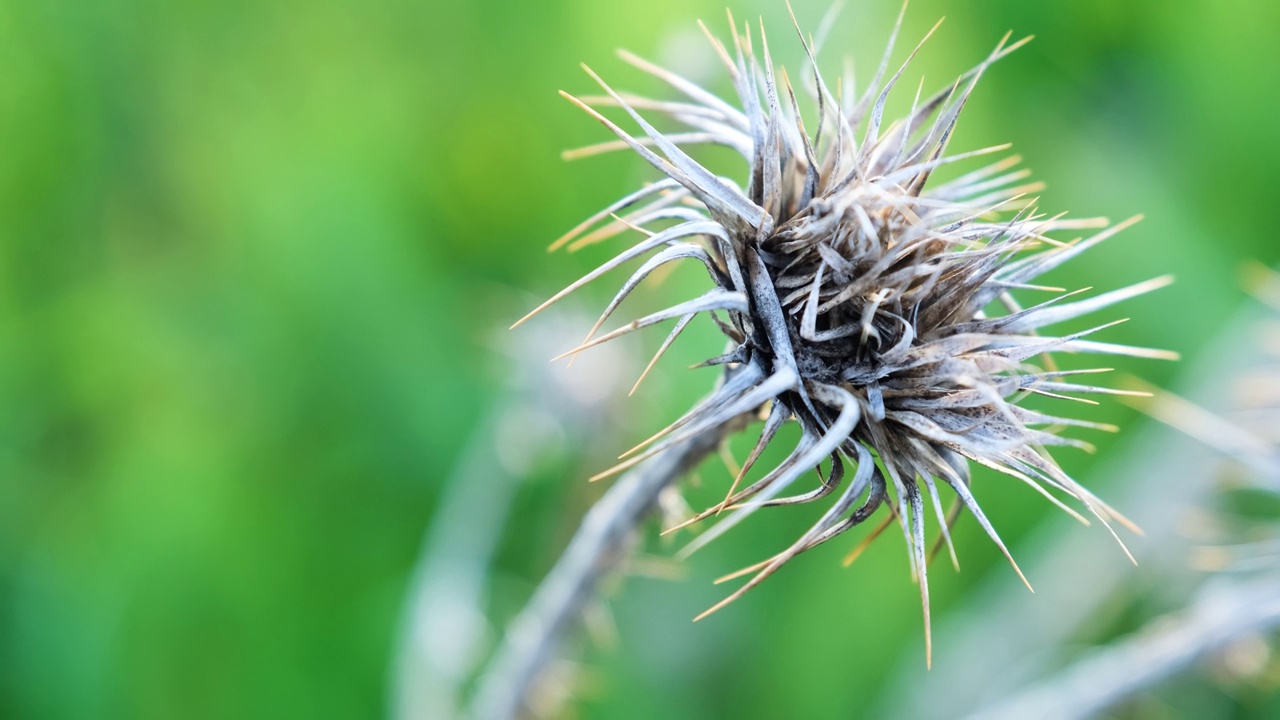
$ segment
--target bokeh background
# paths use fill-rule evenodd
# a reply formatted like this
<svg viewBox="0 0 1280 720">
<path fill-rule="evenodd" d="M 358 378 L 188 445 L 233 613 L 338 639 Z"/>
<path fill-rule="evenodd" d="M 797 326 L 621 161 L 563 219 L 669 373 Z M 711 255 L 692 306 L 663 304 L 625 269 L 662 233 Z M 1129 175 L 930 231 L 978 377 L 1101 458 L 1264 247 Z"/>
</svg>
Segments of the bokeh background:
<svg viewBox="0 0 1280 720">
<path fill-rule="evenodd" d="M 466 482 L 470 456 L 525 478 L 502 498 L 473 497 L 477 518 L 492 500 L 503 523 L 483 585 L 484 648 L 529 595 L 601 488 L 583 480 L 678 413 L 713 383 L 714 371 L 682 368 L 720 350 L 710 332 L 689 333 L 633 399 L 625 391 L 664 334 L 658 329 L 580 371 L 591 390 L 575 400 L 538 401 L 550 358 L 589 326 L 573 306 L 507 333 L 513 319 L 605 257 L 609 248 L 547 255 L 548 242 L 654 173 L 623 154 L 563 163 L 560 150 L 607 139 L 606 131 L 555 94 L 593 91 L 577 64 L 584 60 L 621 88 L 661 91 L 612 54 L 622 46 L 726 90 L 694 20 L 723 33 L 723 0 L 478 2 L 68 2 L 6 0 L 0 10 L 0 717 L 370 717 L 392 713 L 406 602 L 420 548 L 451 483 Z M 1176 388 L 1246 298 L 1238 274 L 1244 261 L 1280 261 L 1273 225 L 1280 5 L 1262 0 L 1133 1 L 915 0 L 905 22 L 904 45 L 949 16 L 906 77 L 937 88 L 983 57 L 1006 30 L 1038 38 L 987 74 L 961 121 L 956 149 L 1011 142 L 1047 187 L 1046 209 L 1146 220 L 1055 276 L 1061 286 L 1113 288 L 1168 272 L 1178 284 L 1123 308 L 1133 319 L 1105 339 L 1179 350 L 1187 363 L 1117 362 L 1118 372 Z M 900 540 L 891 533 L 847 571 L 840 547 L 807 554 L 728 610 L 694 626 L 688 620 L 722 595 L 710 579 L 783 548 L 813 510 L 786 510 L 756 518 L 681 567 L 666 561 L 677 547 L 647 538 L 624 579 L 612 583 L 594 635 L 570 645 L 574 700 L 560 712 L 588 718 L 848 717 L 890 706 L 924 668 L 920 611 Z M 1274 675 L 1225 688 L 1204 674 L 1129 703 L 1127 717 L 1275 717 Z M 956 624 L 978 585 L 1021 585 L 969 518 L 956 531 L 963 573 L 939 564 L 932 576 L 936 622 Z M 859 0 L 846 8 L 823 55 L 829 68 L 851 53 L 862 67 L 874 65 L 898 7 L 888 0 Z M 1056 514 L 1023 486 L 980 475 L 976 492 L 1016 554 Z M 1098 471 L 1151 423 L 1130 407 L 1110 402 L 1084 412 L 1125 428 L 1118 436 L 1093 437 L 1099 454 L 1058 453 L 1063 466 L 1105 496 L 1126 478 Z M 1100 642 L 1175 604 L 1140 564 L 1107 615 L 1075 643 Z M 776 61 L 798 69 L 802 55 L 781 1 L 732 2 L 738 18 L 765 17 Z M 635 299 L 631 312 L 698 287 L 696 274 L 679 272 Z M 724 466 L 708 463 L 692 496 L 710 499 L 726 480 Z M 827 3 L 794 0 L 801 25 L 816 28 Z M 598 308 L 609 283 L 584 292 L 581 308 Z M 1074 528 L 1066 538 L 1106 535 L 1100 528 Z M 1025 592 L 1016 602 L 1054 602 Z"/>
</svg>

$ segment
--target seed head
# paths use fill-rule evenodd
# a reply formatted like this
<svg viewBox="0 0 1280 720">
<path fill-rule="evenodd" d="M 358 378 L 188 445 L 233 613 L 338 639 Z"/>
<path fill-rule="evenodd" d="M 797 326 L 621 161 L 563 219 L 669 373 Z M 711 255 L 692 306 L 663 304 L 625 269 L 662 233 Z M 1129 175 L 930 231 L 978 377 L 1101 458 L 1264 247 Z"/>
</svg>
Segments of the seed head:
<svg viewBox="0 0 1280 720">
<path fill-rule="evenodd" d="M 1049 491 L 1072 497 L 1107 527 L 1123 518 L 1061 470 L 1044 446 L 1088 444 L 1049 432 L 1051 426 L 1111 427 L 1025 408 L 1019 402 L 1031 394 L 1093 403 L 1080 395 L 1119 393 L 1075 377 L 1104 370 L 1056 371 L 1049 354 L 1078 352 L 1168 358 L 1166 353 L 1087 339 L 1113 322 L 1066 336 L 1040 336 L 1039 329 L 1081 316 L 1170 283 L 1167 276 L 1091 297 L 1033 284 L 1037 277 L 1074 258 L 1136 221 L 1131 220 L 1069 243 L 1049 234 L 1106 226 L 1106 220 L 1072 220 L 1038 213 L 1016 156 L 996 160 L 951 181 L 929 182 L 943 165 L 1006 151 L 1008 145 L 949 155 L 947 149 L 961 111 L 986 69 L 1024 43 L 1002 39 L 983 61 L 931 97 L 916 92 L 909 114 L 894 123 L 884 122 L 885 103 L 908 63 L 886 77 L 901 15 L 870 85 L 859 95 L 848 75 L 832 89 L 818 69 L 816 44 L 797 30 L 808 61 L 806 91 L 816 107 L 812 133 L 802 117 L 793 84 L 782 68 L 775 72 L 762 26 L 757 57 L 751 25 L 735 25 L 730 46 L 707 34 L 737 93 L 736 105 L 664 68 L 625 52 L 621 58 L 670 85 L 683 98 L 663 100 L 620 94 L 587 69 L 606 94 L 581 98 L 561 93 L 616 134 L 617 140 L 570 153 L 574 157 L 629 147 L 666 176 L 600 211 L 551 246 L 579 248 L 634 230 L 641 240 L 551 298 L 534 313 L 632 259 L 646 257 L 572 355 L 638 329 L 672 320 L 676 322 L 658 357 L 698 314 L 707 314 L 728 340 L 726 352 L 704 364 L 726 366 L 720 387 L 683 416 L 631 452 L 602 478 L 747 413 L 760 413 L 764 429 L 724 499 L 689 522 L 733 510 L 688 547 L 687 553 L 704 545 L 762 507 L 831 500 L 816 523 L 784 551 L 731 577 L 752 573 L 750 580 L 705 615 L 742 595 L 794 557 L 866 521 L 884 504 L 888 512 L 876 535 L 896 518 L 902 527 L 928 626 L 924 496 L 932 502 L 944 541 L 961 507 L 968 509 L 1003 552 L 1009 554 L 969 489 L 969 461 L 992 468 L 1030 485 L 1074 517 L 1086 520 Z M 660 265 L 693 259 L 705 266 L 712 289 L 601 335 L 597 333 L 627 295 Z M 706 143 L 730 147 L 744 158 L 748 171 L 740 183 L 709 171 L 685 150 Z M 786 459 L 750 483 L 744 481 L 761 453 L 788 421 L 798 424 L 802 437 Z M 601 113 L 619 107 L 643 132 L 634 136 Z M 952 490 L 957 499 L 944 517 L 938 485 Z M 817 486 L 783 495 L 816 468 Z M 659 131 L 641 112 L 673 122 L 678 131 Z M 1024 309 L 1013 293 L 1048 297 Z"/>
</svg>

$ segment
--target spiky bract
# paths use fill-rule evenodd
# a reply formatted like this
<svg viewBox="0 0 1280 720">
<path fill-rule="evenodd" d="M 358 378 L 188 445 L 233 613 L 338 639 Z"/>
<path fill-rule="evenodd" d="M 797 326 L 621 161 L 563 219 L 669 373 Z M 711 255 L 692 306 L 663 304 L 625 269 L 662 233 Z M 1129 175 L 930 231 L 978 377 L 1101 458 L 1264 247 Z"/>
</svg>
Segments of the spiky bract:
<svg viewBox="0 0 1280 720">
<path fill-rule="evenodd" d="M 603 477 L 745 413 L 758 412 L 765 418 L 761 435 L 724 501 L 699 514 L 693 520 L 735 509 L 689 547 L 695 550 L 763 506 L 800 503 L 835 497 L 818 522 L 781 553 L 750 569 L 754 576 L 724 602 L 737 598 L 793 557 L 865 521 L 884 503 L 901 523 L 928 620 L 924 519 L 926 494 L 935 506 L 944 538 L 959 506 L 966 507 L 1003 551 L 1004 546 L 969 490 L 969 460 L 1016 477 L 1083 521 L 1049 491 L 1072 497 L 1105 523 L 1120 517 L 1061 470 L 1042 446 L 1086 444 L 1048 432 L 1049 425 L 1103 426 L 1031 410 L 1017 404 L 1028 393 L 1058 397 L 1118 392 L 1082 382 L 1050 365 L 1049 352 L 1083 352 L 1167 358 L 1167 353 L 1088 340 L 1093 330 L 1054 338 L 1037 334 L 1045 326 L 1072 319 L 1164 285 L 1164 277 L 1082 300 L 1067 292 L 1023 310 L 1011 292 L 1055 292 L 1032 281 L 1113 235 L 1129 222 L 1072 243 L 1049 239 L 1048 232 L 1105 227 L 1105 221 L 1075 221 L 1037 215 L 1016 157 L 1005 158 L 943 184 L 930 185 L 932 174 L 944 164 L 1005 150 L 1007 146 L 949 155 L 945 152 L 961 111 L 984 70 L 1023 43 L 1001 43 L 976 67 L 933 96 L 915 99 L 905 119 L 884 124 L 884 106 L 907 64 L 884 80 L 897 28 L 866 92 L 856 96 L 850 76 L 832 90 L 817 68 L 815 43 L 800 36 L 811 70 L 807 89 L 817 108 L 810 134 L 785 71 L 775 73 L 762 26 L 757 60 L 749 24 L 734 30 L 731 48 L 707 34 L 736 89 L 738 107 L 670 71 L 624 52 L 622 58 L 683 94 L 681 101 L 620 95 L 588 69 L 606 95 L 570 100 L 612 130 L 619 139 L 572 154 L 630 148 L 666 175 L 591 217 L 552 246 L 582 247 L 633 229 L 643 239 L 550 299 L 545 306 L 632 259 L 649 256 L 613 299 L 578 351 L 668 319 L 677 321 L 659 356 L 698 313 L 709 314 L 729 341 L 727 353 L 707 362 L 728 368 L 718 389 Z M 704 264 L 714 288 L 599 337 L 595 333 L 636 285 L 665 263 L 687 259 Z M 749 165 L 745 187 L 713 173 L 687 154 L 684 147 L 712 143 L 735 149 Z M 798 423 L 802 438 L 784 461 L 744 487 L 740 481 L 786 422 Z M 797 480 L 829 460 L 830 473 L 811 489 L 784 497 Z M 600 113 L 606 107 L 621 108 L 644 132 L 636 138 Z M 949 486 L 959 501 L 944 519 L 937 485 Z M 684 130 L 660 132 L 640 112 L 666 117 Z"/>
</svg>

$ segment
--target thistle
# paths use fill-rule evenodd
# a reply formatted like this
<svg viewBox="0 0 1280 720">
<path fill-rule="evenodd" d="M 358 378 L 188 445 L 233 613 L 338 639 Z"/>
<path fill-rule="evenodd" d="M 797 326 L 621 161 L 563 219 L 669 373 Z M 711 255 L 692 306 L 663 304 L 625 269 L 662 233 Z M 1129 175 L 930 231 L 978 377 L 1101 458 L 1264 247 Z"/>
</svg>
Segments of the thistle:
<svg viewBox="0 0 1280 720">
<path fill-rule="evenodd" d="M 629 148 L 665 175 L 592 216 L 551 246 L 578 249 L 634 230 L 639 241 L 551 298 L 529 316 L 633 259 L 647 257 L 610 302 L 583 343 L 564 358 L 647 326 L 676 321 L 654 363 L 698 315 L 707 315 L 727 340 L 726 352 L 703 363 L 725 367 L 722 383 L 705 399 L 594 479 L 604 478 L 750 413 L 764 419 L 760 436 L 722 501 L 691 518 L 690 524 L 730 511 L 685 550 L 692 553 L 763 507 L 828 501 L 817 522 L 779 554 L 729 577 L 752 574 L 746 583 L 699 618 L 738 598 L 796 556 L 866 521 L 885 505 L 885 519 L 871 537 L 898 520 L 921 593 L 928 651 L 929 622 L 925 506 L 932 503 L 944 543 L 961 508 L 968 510 L 1010 561 L 1009 553 L 970 490 L 970 461 L 1025 482 L 1076 519 L 1089 521 L 1053 493 L 1073 499 L 1107 527 L 1128 521 L 1062 471 L 1044 447 L 1089 444 L 1051 432 L 1058 425 L 1113 430 L 1110 426 L 1030 409 L 1019 403 L 1030 394 L 1080 401 L 1084 395 L 1121 393 L 1080 378 L 1103 370 L 1057 370 L 1051 353 L 1093 353 L 1169 359 L 1169 353 L 1090 339 L 1113 322 L 1068 335 L 1044 336 L 1039 331 L 1166 285 L 1167 276 L 1086 298 L 1033 282 L 1136 221 L 1074 220 L 1039 214 L 1017 157 L 999 159 L 945 183 L 929 182 L 943 165 L 1004 152 L 1008 145 L 948 155 L 957 119 L 984 71 L 1028 40 L 1008 44 L 1008 34 L 982 62 L 934 95 L 915 98 L 906 117 L 886 124 L 885 103 L 920 46 L 886 79 L 901 15 L 867 90 L 857 94 L 850 72 L 832 89 L 817 66 L 818 45 L 796 28 L 809 63 L 803 88 L 816 107 L 811 132 L 800 112 L 796 89 L 783 69 L 775 70 L 762 26 L 758 54 L 750 25 L 739 27 L 729 15 L 733 41 L 727 46 L 702 27 L 736 90 L 736 105 L 666 69 L 624 52 L 622 59 L 671 86 L 681 99 L 652 99 L 618 93 L 584 66 L 605 93 L 597 97 L 563 96 L 614 132 L 617 140 L 570 153 L 574 157 Z M 601 335 L 601 328 L 636 286 L 662 265 L 692 259 L 705 266 L 712 289 Z M 709 144 L 728 146 L 747 161 L 743 182 L 716 175 L 688 154 L 688 147 Z M 798 424 L 801 438 L 783 461 L 749 482 L 749 472 L 787 422 Z M 617 108 L 642 130 L 634 135 L 601 113 Z M 1078 229 L 1101 229 L 1089 238 L 1063 242 L 1049 235 Z M 643 113 L 667 119 L 680 129 L 660 132 Z M 945 515 L 938 485 L 948 486 L 957 498 Z M 1048 297 L 1025 308 L 1013 294 Z M 797 489 L 798 481 L 816 469 L 816 485 Z"/>
</svg>

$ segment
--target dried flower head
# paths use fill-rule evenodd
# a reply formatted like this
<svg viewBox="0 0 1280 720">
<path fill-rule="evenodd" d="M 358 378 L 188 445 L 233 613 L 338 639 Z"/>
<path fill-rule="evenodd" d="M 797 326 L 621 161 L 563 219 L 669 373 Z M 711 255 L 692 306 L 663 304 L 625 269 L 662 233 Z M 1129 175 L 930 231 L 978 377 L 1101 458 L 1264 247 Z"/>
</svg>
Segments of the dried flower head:
<svg viewBox="0 0 1280 720">
<path fill-rule="evenodd" d="M 857 95 L 849 72 L 833 93 L 815 61 L 819 44 L 799 33 L 809 66 L 808 92 L 817 107 L 810 133 L 785 70 L 775 71 L 761 26 L 758 59 L 750 26 L 734 27 L 731 47 L 706 33 L 737 91 L 737 106 L 661 67 L 624 52 L 622 59 L 672 86 L 684 99 L 662 100 L 619 94 L 587 68 L 607 94 L 599 97 L 565 97 L 609 128 L 619 139 L 571 155 L 630 148 L 667 176 L 594 214 L 551 247 L 583 247 L 634 229 L 640 241 L 557 294 L 532 314 L 632 259 L 648 256 L 613 299 L 576 353 L 647 326 L 676 321 L 658 357 L 698 314 L 708 314 L 728 340 L 728 351 L 705 364 L 726 366 L 723 382 L 712 394 L 597 478 L 607 476 L 749 412 L 765 418 L 761 435 L 723 501 L 695 516 L 691 522 L 734 509 L 688 548 L 702 546 L 762 507 L 834 499 L 816 523 L 784 551 L 741 573 L 755 575 L 708 614 L 740 596 L 794 557 L 867 520 L 882 505 L 889 507 L 881 530 L 896 518 L 902 526 L 929 627 L 924 518 L 928 494 L 945 540 L 961 506 L 969 510 L 1003 552 L 1003 544 L 969 489 L 969 460 L 1019 479 L 1083 522 L 1051 489 L 1076 500 L 1105 524 L 1124 519 L 1062 471 L 1043 446 L 1088 444 L 1047 431 L 1052 426 L 1108 427 L 1028 409 L 1018 402 L 1030 394 L 1072 399 L 1084 394 L 1117 392 L 1075 378 L 1091 371 L 1057 371 L 1048 354 L 1079 352 L 1167 358 L 1169 353 L 1085 339 L 1114 322 L 1067 336 L 1039 336 L 1039 328 L 1072 319 L 1165 285 L 1164 277 L 1085 299 L 1032 281 L 1129 226 L 1131 220 L 1072 243 L 1049 238 L 1049 232 L 1106 227 L 1105 220 L 1070 220 L 1037 214 L 1016 157 L 1005 158 L 945 183 L 929 184 L 942 165 L 1007 150 L 1007 145 L 954 155 L 946 152 L 960 113 L 986 68 L 1024 43 L 1003 41 L 977 66 L 931 97 L 916 93 L 910 113 L 896 122 L 884 123 L 885 104 L 907 64 L 885 79 L 901 16 L 868 89 Z M 661 265 L 688 258 L 705 265 L 713 289 L 599 336 L 599 329 L 635 287 Z M 684 150 L 699 144 L 727 145 L 747 160 L 745 186 L 714 174 Z M 743 479 L 786 422 L 798 423 L 802 438 L 784 461 L 749 484 Z M 644 133 L 632 136 L 598 109 L 619 107 Z M 800 478 L 817 468 L 817 487 L 783 496 Z M 1014 291 L 1052 295 L 1025 310 L 1013 297 Z M 949 486 L 958 499 L 945 518 L 937 485 Z M 641 111 L 674 121 L 679 131 L 660 132 Z"/>
</svg>

